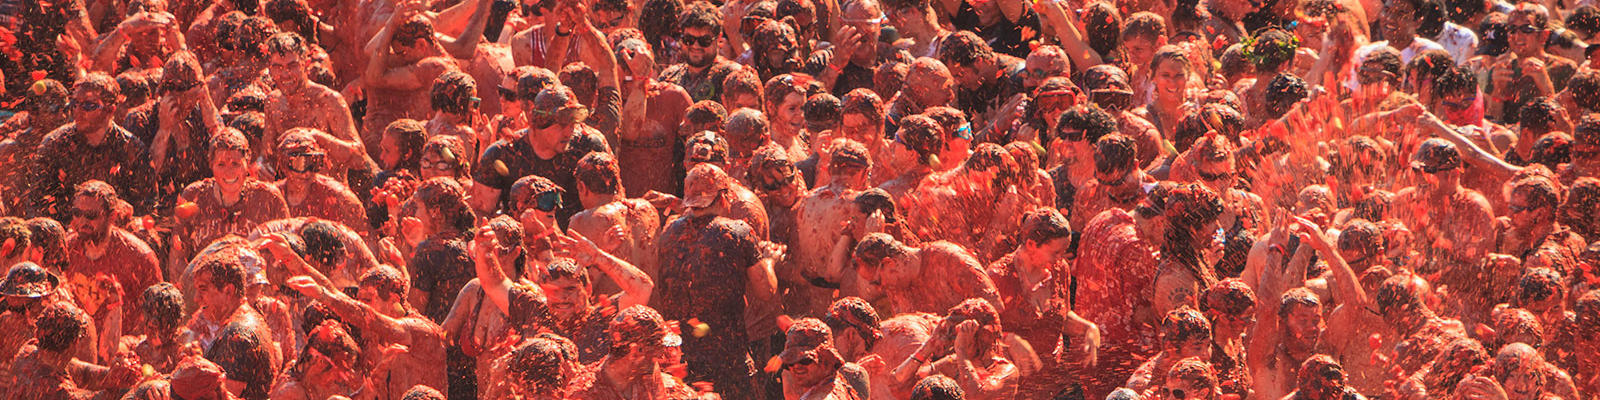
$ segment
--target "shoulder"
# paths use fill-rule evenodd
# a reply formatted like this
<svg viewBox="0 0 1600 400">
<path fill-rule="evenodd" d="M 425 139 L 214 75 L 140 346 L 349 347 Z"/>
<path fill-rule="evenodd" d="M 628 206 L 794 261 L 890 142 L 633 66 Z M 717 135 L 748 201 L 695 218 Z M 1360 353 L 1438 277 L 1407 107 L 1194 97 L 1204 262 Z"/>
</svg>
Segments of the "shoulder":
<svg viewBox="0 0 1600 400">
<path fill-rule="evenodd" d="M 216 185 L 213 179 L 204 179 L 189 184 L 184 188 L 180 196 L 190 201 L 195 201 L 203 191 L 209 190 Z"/>
<path fill-rule="evenodd" d="M 263 181 L 249 180 L 245 185 L 244 191 L 248 196 L 258 198 L 275 198 L 282 202 L 282 196 L 281 192 L 276 186 Z"/>
</svg>

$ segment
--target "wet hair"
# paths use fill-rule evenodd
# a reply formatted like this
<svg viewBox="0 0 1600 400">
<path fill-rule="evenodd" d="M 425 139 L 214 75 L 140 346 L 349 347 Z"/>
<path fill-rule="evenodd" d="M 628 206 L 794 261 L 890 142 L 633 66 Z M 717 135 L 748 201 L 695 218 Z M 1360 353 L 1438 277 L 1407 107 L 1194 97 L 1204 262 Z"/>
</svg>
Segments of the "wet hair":
<svg viewBox="0 0 1600 400">
<path fill-rule="evenodd" d="M 214 156 L 218 151 L 236 151 L 241 153 L 248 159 L 251 154 L 249 141 L 242 132 L 231 127 L 225 127 L 212 134 L 209 141 L 210 154 Z"/>
<path fill-rule="evenodd" d="M 1204 340 L 1209 342 L 1212 337 L 1211 324 L 1201 312 L 1187 305 L 1185 305 L 1166 313 L 1160 324 L 1160 333 L 1162 342 L 1170 345 L 1177 344 L 1192 340 Z"/>
<path fill-rule="evenodd" d="M 1383 233 L 1379 227 L 1366 219 L 1356 218 L 1347 223 L 1343 228 L 1337 240 L 1337 248 L 1341 250 L 1359 250 L 1371 256 L 1381 256 L 1386 245 Z"/>
<path fill-rule="evenodd" d="M 1173 145 L 1181 153 L 1189 150 L 1196 142 L 1212 130 L 1216 130 L 1222 138 L 1237 138 L 1244 127 L 1244 117 L 1232 107 L 1221 103 L 1204 104 L 1198 112 L 1185 113 L 1174 133 Z M 1221 126 L 1212 126 L 1211 116 L 1216 116 L 1215 121 L 1221 122 Z"/>
<path fill-rule="evenodd" d="M 1256 32 L 1252 37 L 1245 40 L 1246 45 L 1242 49 L 1246 58 L 1252 61 L 1256 71 L 1261 72 L 1267 72 L 1276 71 L 1294 59 L 1299 45 L 1298 39 L 1288 31 L 1274 27 L 1269 27 Z"/>
<path fill-rule="evenodd" d="M 1294 105 L 1309 95 L 1309 89 L 1306 82 L 1293 74 L 1283 73 L 1274 77 L 1269 83 L 1263 96 L 1265 108 L 1267 115 L 1282 115 L 1288 113 Z"/>
<path fill-rule="evenodd" d="M 1529 268 L 1523 272 L 1517 283 L 1516 303 L 1525 307 L 1531 303 L 1553 299 L 1561 299 L 1565 297 L 1566 287 L 1560 273 L 1554 270 L 1546 268 Z"/>
<path fill-rule="evenodd" d="M 141 294 L 139 304 L 140 309 L 147 321 L 165 331 L 173 330 L 184 325 L 186 321 L 185 308 L 185 301 L 181 292 L 176 286 L 167 282 L 161 282 L 145 288 Z M 165 332 L 149 332 L 153 334 L 161 334 Z"/>
<path fill-rule="evenodd" d="M 720 129 L 724 135 L 735 138 L 749 140 L 751 136 L 758 136 L 763 143 L 770 134 L 770 124 L 763 112 L 749 108 L 741 108 L 733 111 L 726 119 Z"/>
<path fill-rule="evenodd" d="M 48 217 L 36 217 L 27 220 L 25 224 L 28 228 L 33 246 L 44 250 L 41 262 L 42 266 L 59 270 L 64 270 L 67 266 L 68 252 L 66 246 L 67 232 L 60 222 Z M 131 211 L 131 207 L 124 202 L 120 202 L 115 212 L 110 213 L 113 223 L 120 223 Z"/>
<path fill-rule="evenodd" d="M 31 245 L 31 231 L 27 226 L 25 220 L 15 217 L 0 217 L 0 242 L 8 242 L 14 244 L 8 253 L 5 248 L 0 247 L 0 258 L 16 258 L 22 256 Z"/>
<path fill-rule="evenodd" d="M 687 29 L 694 28 L 702 28 L 710 30 L 713 36 L 720 36 L 722 32 L 722 14 L 720 9 L 708 3 L 696 2 L 687 6 L 678 14 L 677 23 L 677 32 L 683 32 Z"/>
<path fill-rule="evenodd" d="M 265 56 L 263 46 L 269 36 L 277 32 L 276 26 L 271 20 L 261 16 L 251 16 L 243 19 L 230 37 L 233 49 L 246 57 L 257 58 Z"/>
<path fill-rule="evenodd" d="M 1200 305 L 1204 311 L 1214 311 L 1230 315 L 1237 315 L 1245 312 L 1257 305 L 1257 299 L 1253 290 L 1241 280 L 1234 278 L 1219 281 L 1204 290 Z"/>
<path fill-rule="evenodd" d="M 1567 90 L 1573 95 L 1569 96 L 1581 110 L 1568 110 L 1575 112 L 1591 112 L 1600 111 L 1600 71 L 1592 70 L 1581 70 L 1573 75 L 1568 81 Z"/>
<path fill-rule="evenodd" d="M 1407 272 L 1401 272 L 1390 277 L 1380 284 L 1373 297 L 1380 316 L 1405 309 L 1420 309 L 1424 307 L 1421 294 L 1415 282 L 1416 276 Z"/>
<path fill-rule="evenodd" d="M 1135 168 L 1137 161 L 1136 143 L 1132 138 L 1119 134 L 1111 134 L 1100 138 L 1095 142 L 1094 157 L 1094 162 L 1096 170 L 1101 173 L 1113 173 L 1117 171 L 1131 171 Z"/>
<path fill-rule="evenodd" d="M 1402 73 L 1403 64 L 1401 54 L 1396 50 L 1390 47 L 1385 46 L 1370 52 L 1361 62 L 1361 66 L 1370 65 L 1375 65 L 1379 70 L 1391 73 L 1393 76 L 1386 78 L 1392 84 L 1398 84 Z"/>
<path fill-rule="evenodd" d="M 267 0 L 263 5 L 263 14 L 280 26 L 283 22 L 293 22 L 299 30 L 296 34 L 316 42 L 318 29 L 311 18 L 313 13 L 305 0 Z"/>
<path fill-rule="evenodd" d="M 1600 339 L 1600 289 L 1588 291 L 1577 298 L 1573 306 L 1575 334 L 1593 340 Z"/>
<path fill-rule="evenodd" d="M 966 398 L 963 390 L 955 380 L 949 377 L 942 375 L 932 375 L 922 379 L 912 388 L 911 400 L 962 400 Z"/>
<path fill-rule="evenodd" d="M 1191 61 L 1191 55 L 1182 47 L 1169 44 L 1158 49 L 1152 57 L 1149 68 L 1153 71 L 1160 67 L 1163 63 L 1176 62 L 1186 74 L 1192 72 L 1193 68 Z"/>
<path fill-rule="evenodd" d="M 591 152 L 583 157 L 577 164 L 575 172 L 576 178 L 588 190 L 598 194 L 615 194 L 620 193 L 622 186 L 618 161 L 610 153 L 602 152 Z"/>
<path fill-rule="evenodd" d="M 1467 25 L 1472 17 L 1483 13 L 1487 11 L 1486 2 L 1479 0 L 1445 0 L 1445 10 L 1450 11 L 1447 13 L 1450 21 L 1459 25 Z"/>
<path fill-rule="evenodd" d="M 973 67 L 980 62 L 995 62 L 995 53 L 986 41 L 971 31 L 962 30 L 948 35 L 940 44 L 937 56 L 938 60 L 951 68 L 960 67 Z"/>
<path fill-rule="evenodd" d="M 547 69 L 535 66 L 522 66 L 511 71 L 516 83 L 515 88 L 516 96 L 519 101 L 531 102 L 536 99 L 538 93 L 545 89 L 559 84 L 559 78 L 557 74 Z"/>
<path fill-rule="evenodd" d="M 326 304 L 314 301 L 307 305 L 301 313 L 300 324 L 297 328 L 302 332 L 310 332 L 320 325 L 328 321 L 335 322 L 341 325 L 343 330 L 353 338 L 358 343 L 362 343 L 362 336 L 359 328 L 349 323 L 345 323 L 331 307 Z"/>
<path fill-rule="evenodd" d="M 1194 386 L 1216 389 L 1218 385 L 1217 373 L 1207 361 L 1197 357 L 1190 357 L 1177 361 L 1166 373 L 1166 381 L 1178 380 Z"/>
<path fill-rule="evenodd" d="M 1564 22 L 1566 28 L 1581 35 L 1592 35 L 1600 31 L 1600 9 L 1591 4 L 1585 4 L 1574 9 Z"/>
<path fill-rule="evenodd" d="M 932 165 L 937 155 L 945 149 L 947 145 L 943 129 L 936 121 L 924 115 L 911 115 L 901 119 L 896 134 L 900 142 L 913 151 L 918 154 L 918 162 L 924 165 Z"/>
<path fill-rule="evenodd" d="M 685 113 L 682 124 L 691 128 L 695 131 L 711 128 L 715 130 L 720 130 L 725 121 L 728 117 L 728 112 L 721 103 L 711 100 L 702 100 L 690 106 Z"/>
<path fill-rule="evenodd" d="M 582 62 L 574 62 L 566 65 L 557 72 L 558 80 L 565 86 L 572 90 L 575 95 L 582 94 L 581 98 L 591 98 L 597 95 L 599 80 L 598 72 L 591 66 Z M 653 54 L 649 50 L 648 46 L 642 41 L 624 40 L 616 46 L 616 51 L 620 51 L 625 48 L 640 50 L 638 54 L 648 54 L 653 58 Z M 622 58 L 613 54 L 618 60 Z"/>
<path fill-rule="evenodd" d="M 765 82 L 762 96 L 766 105 L 767 113 L 775 113 L 776 108 L 780 106 L 789 95 L 800 95 L 804 103 L 810 95 L 823 93 L 821 82 L 808 75 L 801 73 L 794 73 L 775 76 Z"/>
<path fill-rule="evenodd" d="M 1554 129 L 1554 125 L 1562 110 L 1562 106 L 1549 97 L 1540 96 L 1529 100 L 1518 112 L 1518 120 L 1523 132 L 1549 132 Z"/>
<path fill-rule="evenodd" d="M 195 270 L 195 274 L 206 273 L 210 278 L 209 283 L 219 291 L 228 286 L 234 286 L 236 296 L 242 296 L 248 280 L 248 274 L 243 261 L 237 256 L 225 254 L 213 254 L 203 256 Z"/>
<path fill-rule="evenodd" d="M 341 239 L 343 232 L 339 225 L 335 222 L 317 219 L 312 219 L 302 226 L 298 234 L 305 244 L 307 258 L 315 261 L 321 265 L 331 267 L 344 258 L 346 249 L 344 243 Z"/>
<path fill-rule="evenodd" d="M 879 95 L 867 88 L 857 88 L 845 94 L 842 100 L 842 115 L 860 115 L 865 117 L 869 122 L 881 125 L 885 118 L 886 112 L 884 100 Z"/>
<path fill-rule="evenodd" d="M 401 397 L 402 400 L 446 400 L 447 398 L 444 394 L 433 388 L 422 384 L 418 384 L 407 390 Z"/>
<path fill-rule="evenodd" d="M 762 109 L 765 109 L 765 103 L 764 96 L 765 90 L 762 83 L 757 74 L 752 71 L 741 69 L 728 74 L 721 83 L 724 98 L 731 98 L 735 95 L 740 94 L 746 94 L 756 97 L 757 101 L 761 102 Z M 724 104 L 725 107 L 729 105 Z"/>
<path fill-rule="evenodd" d="M 1108 1 L 1096 1 L 1084 6 L 1081 19 L 1085 24 L 1085 39 L 1091 48 L 1101 55 L 1106 56 L 1113 54 L 1119 47 L 1121 43 L 1120 36 L 1120 28 L 1123 19 L 1113 4 Z"/>
<path fill-rule="evenodd" d="M 1444 70 L 1434 79 L 1432 88 L 1436 97 L 1465 94 L 1474 94 L 1477 90 L 1477 79 L 1474 73 L 1470 69 L 1460 66 L 1454 66 Z"/>
<path fill-rule="evenodd" d="M 905 80 L 911 69 L 911 62 L 888 61 L 879 64 L 874 71 L 872 91 L 883 97 L 893 99 L 894 96 L 901 92 Z"/>
<path fill-rule="evenodd" d="M 477 85 L 471 76 L 459 71 L 450 71 L 438 76 L 433 82 L 430 91 L 430 105 L 435 110 L 456 114 L 466 114 L 474 108 L 477 90 Z"/>
<path fill-rule="evenodd" d="M 833 332 L 841 333 L 847 330 L 855 330 L 865 343 L 865 348 L 871 349 L 883 335 L 879 326 L 881 322 L 879 315 L 872 305 L 859 297 L 844 297 L 833 302 L 821 319 Z"/>
<path fill-rule="evenodd" d="M 359 287 L 373 287 L 380 298 L 392 298 L 403 300 L 409 288 L 405 278 L 400 272 L 389 266 L 380 265 L 362 274 L 358 280 Z M 418 254 L 416 258 L 422 258 L 422 254 Z M 421 253 L 421 248 L 417 251 Z"/>
<path fill-rule="evenodd" d="M 35 335 L 39 349 L 59 353 L 68 351 L 73 345 L 86 336 L 92 322 L 89 316 L 72 304 L 63 302 L 50 302 L 34 321 Z"/>
<path fill-rule="evenodd" d="M 115 79 L 123 95 L 125 100 L 133 104 L 139 104 L 150 99 L 155 92 L 158 75 L 154 74 L 154 70 L 130 70 L 118 74 Z M 34 102 L 26 105 L 32 110 L 36 110 Z M 61 98 L 65 101 L 65 95 Z"/>
<path fill-rule="evenodd" d="M 302 57 L 308 53 L 308 48 L 304 38 L 300 35 L 292 32 L 281 32 L 273 35 L 267 39 L 265 46 L 268 54 L 273 55 L 284 55 Z"/>
<path fill-rule="evenodd" d="M 1403 75 L 1410 79 L 1409 75 L 1416 74 L 1418 81 L 1410 82 L 1412 86 L 1426 84 L 1442 75 L 1456 64 L 1447 51 L 1434 49 L 1422 52 L 1413 57 L 1403 72 Z M 1421 88 L 1413 87 L 1409 91 L 1415 92 Z"/>
<path fill-rule="evenodd" d="M 1160 15 L 1150 12 L 1141 11 L 1133 14 L 1123 23 L 1121 31 L 1121 39 L 1124 41 L 1135 38 L 1153 41 L 1166 34 L 1167 30 L 1165 21 Z"/>
<path fill-rule="evenodd" d="M 1242 44 L 1233 44 L 1226 48 L 1216 57 L 1219 64 L 1219 71 L 1225 76 L 1230 78 L 1237 77 L 1254 72 L 1254 66 L 1244 56 Z"/>
<path fill-rule="evenodd" d="M 550 262 L 545 264 L 540 271 L 541 275 L 540 282 L 550 282 L 559 279 L 570 279 L 579 282 L 581 286 L 586 288 L 590 287 L 591 281 L 586 268 L 577 264 L 574 260 L 567 258 L 562 258 L 558 257 Z"/>
<path fill-rule="evenodd" d="M 1181 35 L 1188 32 L 1198 32 L 1202 30 L 1206 21 L 1212 19 L 1212 13 L 1205 7 L 1200 6 L 1200 0 L 1177 0 L 1170 16 L 1169 26 L 1171 30 Z"/>
<path fill-rule="evenodd" d="M 1570 135 L 1560 132 L 1549 132 L 1539 137 L 1531 148 L 1530 164 L 1541 164 L 1548 168 L 1553 169 L 1562 164 L 1571 163 L 1571 147 L 1573 139 Z"/>
<path fill-rule="evenodd" d="M 1315 293 L 1308 289 L 1303 287 L 1286 290 L 1281 296 L 1277 313 L 1280 318 L 1285 318 L 1296 306 L 1301 307 L 1321 307 L 1322 303 Z"/>
<path fill-rule="evenodd" d="M 103 181 L 97 180 L 89 180 L 77 185 L 74 189 L 74 198 L 79 197 L 86 197 L 97 201 L 108 215 L 111 215 L 112 221 L 120 220 L 115 214 L 119 211 L 119 206 L 125 203 L 117 193 L 115 188 Z M 131 213 L 131 209 L 123 210 Z"/>
<path fill-rule="evenodd" d="M 402 118 L 391 122 L 385 129 L 385 134 L 395 134 L 398 139 L 398 147 L 401 153 L 400 160 L 395 167 L 396 169 L 413 170 L 419 169 L 424 147 L 428 140 L 428 134 L 424 126 L 420 121 Z"/>
<path fill-rule="evenodd" d="M 73 94 L 80 93 L 84 93 L 97 94 L 101 101 L 109 105 L 113 105 L 117 103 L 121 97 L 121 89 L 116 79 L 102 72 L 92 72 L 84 76 L 74 83 L 72 90 Z"/>
<path fill-rule="evenodd" d="M 1325 354 L 1316 354 L 1303 361 L 1299 368 L 1296 381 L 1298 390 L 1306 392 L 1312 392 L 1328 383 L 1341 382 L 1346 379 L 1346 372 L 1340 363 L 1333 357 Z"/>
<path fill-rule="evenodd" d="M 436 43 L 434 36 L 434 27 L 432 23 L 428 18 L 418 15 L 410 18 L 402 22 L 395 30 L 392 36 L 392 42 L 406 46 L 414 46 L 420 39 L 429 43 Z"/>
<path fill-rule="evenodd" d="M 289 368 L 287 375 L 299 379 L 304 379 L 306 370 L 313 361 L 313 354 L 319 354 L 328 357 L 331 361 L 334 356 L 345 355 L 351 363 L 345 367 L 357 368 L 357 363 L 362 353 L 362 348 L 346 330 L 341 322 L 336 320 L 324 320 L 306 332 L 306 338 L 299 356 Z"/>
<path fill-rule="evenodd" d="M 1056 239 L 1070 238 L 1072 233 L 1071 228 L 1066 218 L 1055 209 L 1046 207 L 1024 213 L 1021 228 L 1021 239 L 1038 245 L 1042 245 Z"/>
<path fill-rule="evenodd" d="M 569 379 L 563 367 L 569 361 L 565 355 L 560 342 L 542 337 L 536 337 L 525 342 L 509 353 L 506 357 L 506 366 L 508 377 L 522 384 L 517 386 L 525 386 L 537 391 L 550 391 L 557 390 L 565 386 Z"/>
<path fill-rule="evenodd" d="M 924 110 L 923 115 L 927 116 L 940 124 L 943 129 L 943 134 L 947 136 L 948 140 L 953 140 L 953 135 L 954 131 L 964 125 L 968 124 L 969 120 L 964 112 L 956 108 L 945 106 L 933 106 Z"/>
<path fill-rule="evenodd" d="M 884 259 L 905 254 L 910 250 L 892 236 L 882 233 L 872 233 L 861 239 L 857 244 L 853 252 L 853 258 L 859 262 L 870 264 L 878 264 Z"/>
<path fill-rule="evenodd" d="M 1549 10 L 1544 6 L 1536 4 L 1524 3 L 1519 3 L 1508 15 L 1508 20 L 1516 20 L 1528 15 L 1533 18 L 1533 25 L 1538 28 L 1546 30 L 1554 28 L 1551 24 Z"/>
<path fill-rule="evenodd" d="M 455 180 L 447 177 L 437 177 L 423 182 L 413 194 L 411 201 L 428 207 L 434 216 L 446 226 L 453 227 L 459 232 L 470 232 L 475 222 L 474 212 L 465 200 L 465 191 Z"/>
<path fill-rule="evenodd" d="M 812 132 L 819 132 L 838 128 L 842 122 L 843 104 L 839 98 L 829 93 L 812 94 L 803 104 L 802 108 L 807 129 Z"/>
<path fill-rule="evenodd" d="M 1118 123 L 1115 116 L 1094 104 L 1081 104 L 1068 109 L 1060 115 L 1057 125 L 1057 129 L 1053 136 L 1058 140 L 1064 139 L 1065 134 L 1068 129 L 1083 131 L 1083 140 L 1089 143 L 1097 143 L 1102 137 L 1118 132 Z"/>
<path fill-rule="evenodd" d="M 1521 193 L 1530 201 L 1527 206 L 1535 209 L 1544 208 L 1554 208 L 1562 204 L 1564 194 L 1559 184 L 1549 177 L 1538 175 L 1532 175 L 1519 178 L 1506 184 L 1505 191 L 1505 199 L 1509 204 L 1514 194 Z"/>
<path fill-rule="evenodd" d="M 469 162 L 472 155 L 468 153 L 465 143 L 459 137 L 447 135 L 437 135 L 427 139 L 423 145 L 418 157 L 419 164 L 422 155 L 433 154 L 441 157 L 453 164 L 456 173 L 466 175 L 471 169 Z"/>
<path fill-rule="evenodd" d="M 1496 339 L 1496 348 L 1502 347 L 1506 344 L 1518 342 L 1512 339 L 1513 337 L 1530 338 L 1535 342 L 1526 344 L 1542 347 L 1544 334 L 1544 330 L 1541 321 L 1531 312 L 1522 308 L 1509 308 L 1499 312 L 1494 318 L 1493 322 Z"/>
<path fill-rule="evenodd" d="M 249 399 L 265 399 L 277 373 L 273 365 L 271 352 L 268 347 L 272 341 L 272 337 L 260 337 L 257 329 L 253 325 L 242 322 L 233 322 L 224 327 L 217 338 L 205 352 L 205 358 L 215 363 L 225 371 L 227 379 L 245 382 L 246 386 L 240 396 Z"/>
</svg>

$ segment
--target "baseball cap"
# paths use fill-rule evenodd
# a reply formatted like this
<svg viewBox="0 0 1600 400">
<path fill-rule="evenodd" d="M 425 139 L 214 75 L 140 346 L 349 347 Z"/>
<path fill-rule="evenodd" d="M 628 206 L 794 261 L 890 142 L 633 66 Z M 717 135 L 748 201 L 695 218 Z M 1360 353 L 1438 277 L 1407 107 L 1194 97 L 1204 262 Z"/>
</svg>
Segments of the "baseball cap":
<svg viewBox="0 0 1600 400">
<path fill-rule="evenodd" d="M 579 102 L 571 90 L 563 86 L 556 85 L 542 89 L 534 99 L 530 117 L 530 126 L 542 128 L 555 123 L 572 124 L 583 122 L 589 115 L 589 109 Z"/>
<path fill-rule="evenodd" d="M 684 196 L 683 205 L 690 208 L 701 208 L 710 206 L 722 192 L 728 188 L 729 176 L 719 167 L 709 164 L 701 164 L 696 166 L 686 174 Z"/>
<path fill-rule="evenodd" d="M 4 281 L 0 281 L 0 295 L 33 298 L 46 296 L 59 285 L 59 278 L 33 262 L 22 262 L 11 267 L 6 275 Z"/>
<path fill-rule="evenodd" d="M 1462 163 L 1460 152 L 1452 143 L 1440 138 L 1431 138 L 1420 144 L 1412 160 L 1412 167 L 1430 174 L 1455 169 L 1461 167 Z"/>
<path fill-rule="evenodd" d="M 833 347 L 831 329 L 820 320 L 813 318 L 804 318 L 793 323 L 788 329 L 784 349 L 778 356 L 785 366 L 797 363 L 809 359 L 814 362 L 820 361 L 823 353 L 835 351 Z"/>
</svg>

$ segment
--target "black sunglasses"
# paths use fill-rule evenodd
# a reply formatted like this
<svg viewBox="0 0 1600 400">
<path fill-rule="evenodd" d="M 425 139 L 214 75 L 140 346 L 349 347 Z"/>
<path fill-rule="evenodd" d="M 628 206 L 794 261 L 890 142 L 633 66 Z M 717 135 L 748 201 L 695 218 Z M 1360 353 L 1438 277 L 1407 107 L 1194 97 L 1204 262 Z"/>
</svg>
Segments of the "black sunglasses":
<svg viewBox="0 0 1600 400">
<path fill-rule="evenodd" d="M 716 37 L 712 35 L 699 36 L 684 34 L 679 35 L 679 40 L 683 45 L 688 46 L 692 45 L 702 47 L 710 47 L 715 43 Z"/>
<path fill-rule="evenodd" d="M 517 94 L 515 90 L 497 86 L 496 88 L 499 95 L 504 101 L 517 101 Z"/>
<path fill-rule="evenodd" d="M 1169 398 L 1176 399 L 1185 399 L 1187 398 L 1185 389 L 1173 389 L 1169 388 L 1165 390 L 1169 393 L 1168 394 Z"/>
<path fill-rule="evenodd" d="M 1541 29 L 1531 24 L 1522 24 L 1509 27 L 1509 31 L 1517 33 L 1530 34 L 1535 33 L 1540 31 Z"/>
<path fill-rule="evenodd" d="M 99 102 L 84 102 L 74 101 L 68 104 L 70 108 L 74 106 L 81 110 L 90 112 L 100 110 L 104 105 Z"/>
<path fill-rule="evenodd" d="M 545 212 L 553 212 L 563 207 L 560 191 L 546 191 L 536 196 L 533 208 Z"/>
<path fill-rule="evenodd" d="M 789 370 L 796 366 L 806 366 L 814 364 L 816 361 L 812 358 L 808 357 L 797 361 L 793 363 L 788 363 L 783 365 L 782 368 L 784 370 Z"/>
<path fill-rule="evenodd" d="M 1229 172 L 1211 173 L 1206 172 L 1197 170 L 1196 172 L 1203 180 L 1208 181 L 1216 181 L 1221 180 L 1232 177 L 1233 173 Z"/>
</svg>

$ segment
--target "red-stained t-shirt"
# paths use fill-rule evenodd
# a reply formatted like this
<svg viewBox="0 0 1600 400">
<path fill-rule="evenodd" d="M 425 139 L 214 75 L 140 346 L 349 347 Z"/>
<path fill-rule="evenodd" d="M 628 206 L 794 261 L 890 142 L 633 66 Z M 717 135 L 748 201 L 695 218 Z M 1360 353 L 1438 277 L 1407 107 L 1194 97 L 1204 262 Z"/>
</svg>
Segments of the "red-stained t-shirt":
<svg viewBox="0 0 1600 400">
<path fill-rule="evenodd" d="M 1157 267 L 1156 245 L 1141 238 L 1132 215 L 1123 209 L 1108 209 L 1092 219 L 1084 230 L 1073 272 L 1077 284 L 1074 308 L 1079 315 L 1099 325 L 1103 333 L 1103 341 L 1108 344 L 1133 344 L 1149 334 L 1149 328 L 1139 326 L 1134 319 L 1134 310 L 1152 307 L 1150 299 Z"/>
<path fill-rule="evenodd" d="M 220 193 L 213 177 L 189 185 L 182 193 L 180 205 L 186 201 L 196 203 L 196 212 L 191 216 L 179 218 L 176 232 L 187 244 L 192 252 L 203 248 L 214 240 L 228 234 L 247 236 L 256 226 L 268 221 L 288 217 L 288 209 L 279 191 L 267 183 L 251 180 L 245 182 L 238 201 L 230 206 L 222 205 Z"/>
<path fill-rule="evenodd" d="M 337 222 L 365 236 L 369 228 L 366 211 L 361 202 L 346 185 L 329 176 L 317 174 L 307 187 L 307 192 L 299 204 L 290 204 L 290 214 L 295 217 L 313 217 Z M 287 193 L 287 181 L 280 181 L 274 185 L 282 193 Z M 286 203 L 289 196 L 285 194 Z"/>
<path fill-rule="evenodd" d="M 101 292 L 96 283 L 96 275 L 103 274 L 109 276 L 122 286 L 123 312 L 123 328 L 132 332 L 142 329 L 143 314 L 133 307 L 145 289 L 163 280 L 161 269 L 155 254 L 146 243 L 131 233 L 113 226 L 107 236 L 103 253 L 96 258 L 91 258 L 86 249 L 86 240 L 77 234 L 68 239 L 68 263 L 63 273 L 63 282 L 78 300 L 81 307 L 97 321 L 104 321 L 108 294 Z"/>
</svg>

